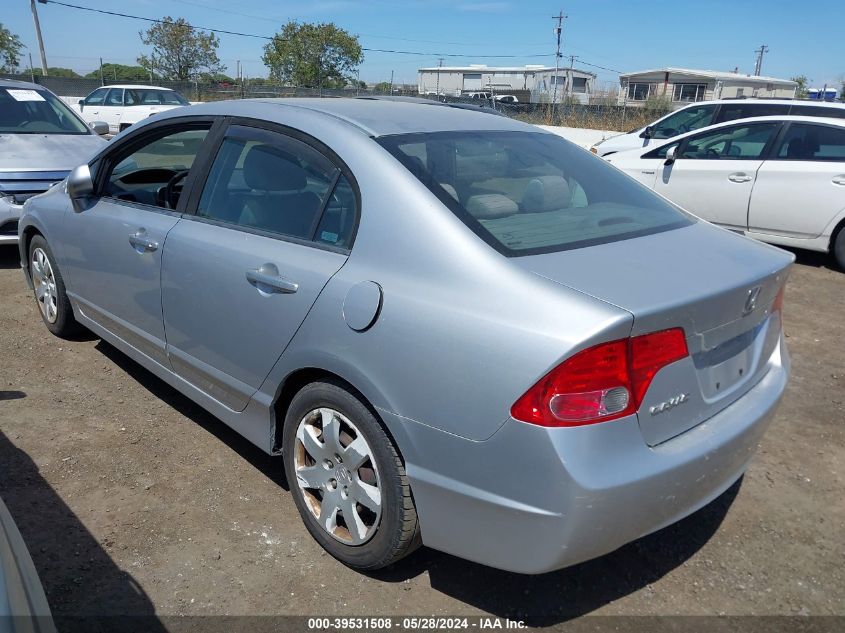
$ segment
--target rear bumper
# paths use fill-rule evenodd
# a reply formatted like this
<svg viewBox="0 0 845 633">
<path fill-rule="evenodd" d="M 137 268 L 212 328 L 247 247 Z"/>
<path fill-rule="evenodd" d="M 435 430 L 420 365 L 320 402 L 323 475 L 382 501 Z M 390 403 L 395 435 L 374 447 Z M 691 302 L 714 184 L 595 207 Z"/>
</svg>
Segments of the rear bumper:
<svg viewBox="0 0 845 633">
<path fill-rule="evenodd" d="M 522 573 L 543 573 L 604 555 L 633 540 L 680 520 L 718 497 L 743 474 L 783 394 L 789 374 L 789 358 L 782 339 L 769 362 L 769 371 L 748 393 L 715 416 L 669 441 L 651 448 L 644 442 L 636 416 L 586 427 L 547 429 L 509 419 L 493 437 L 483 442 L 472 442 L 423 427 L 410 435 L 412 445 L 406 455 L 408 473 L 420 519 L 423 542 L 434 548 L 495 567 Z"/>
</svg>

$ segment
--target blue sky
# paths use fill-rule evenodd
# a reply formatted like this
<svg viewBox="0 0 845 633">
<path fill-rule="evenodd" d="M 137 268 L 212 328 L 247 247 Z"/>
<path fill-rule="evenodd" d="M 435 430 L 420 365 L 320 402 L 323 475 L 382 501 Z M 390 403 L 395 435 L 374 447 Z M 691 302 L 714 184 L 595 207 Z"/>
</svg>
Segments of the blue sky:
<svg viewBox="0 0 845 633">
<path fill-rule="evenodd" d="M 585 62 L 624 72 L 667 66 L 753 72 L 756 48 L 762 43 L 770 46 L 762 67 L 765 75 L 787 78 L 804 73 L 813 85 L 837 83 L 845 74 L 845 38 L 840 36 L 845 19 L 845 3 L 841 0 L 813 0 L 805 4 L 782 1 L 705 0 L 659 3 L 630 0 L 569 0 L 565 3 L 528 0 L 517 1 L 453 0 L 314 0 L 310 1 L 262 0 L 66 0 L 73 4 L 149 17 L 182 16 L 195 25 L 271 36 L 287 19 L 333 22 L 358 35 L 364 47 L 419 52 L 423 55 L 367 52 L 359 76 L 366 81 L 388 80 L 392 69 L 396 82 L 416 83 L 416 68 L 436 65 L 438 54 L 462 54 L 468 57 L 445 57 L 444 65 L 470 64 L 511 65 L 554 63 L 553 15 L 562 8 L 568 17 L 564 24 L 563 53 L 576 55 Z M 38 6 L 49 64 L 87 72 L 96 69 L 100 56 L 106 61 L 131 64 L 144 49 L 137 34 L 146 23 L 48 4 Z M 233 76 L 238 58 L 247 76 L 267 76 L 261 60 L 262 40 L 221 34 L 219 54 Z M 4 0 L 0 22 L 20 36 L 38 66 L 37 48 L 28 0 Z M 616 83 L 617 73 L 591 68 L 598 73 L 599 88 Z M 493 55 L 514 55 L 510 58 L 484 57 Z"/>
</svg>

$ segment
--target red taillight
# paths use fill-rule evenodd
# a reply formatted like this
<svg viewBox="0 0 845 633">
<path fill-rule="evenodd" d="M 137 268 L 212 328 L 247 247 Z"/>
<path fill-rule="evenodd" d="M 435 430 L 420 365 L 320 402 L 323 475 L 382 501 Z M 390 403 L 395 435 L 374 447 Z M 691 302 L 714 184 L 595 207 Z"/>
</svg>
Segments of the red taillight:
<svg viewBox="0 0 845 633">
<path fill-rule="evenodd" d="M 660 369 L 688 355 L 684 333 L 681 327 L 640 336 L 599 344 L 576 354 L 550 372 L 523 395 L 511 408 L 511 414 L 515 419 L 543 426 L 576 426 L 612 420 L 636 412 L 653 378 Z"/>
</svg>

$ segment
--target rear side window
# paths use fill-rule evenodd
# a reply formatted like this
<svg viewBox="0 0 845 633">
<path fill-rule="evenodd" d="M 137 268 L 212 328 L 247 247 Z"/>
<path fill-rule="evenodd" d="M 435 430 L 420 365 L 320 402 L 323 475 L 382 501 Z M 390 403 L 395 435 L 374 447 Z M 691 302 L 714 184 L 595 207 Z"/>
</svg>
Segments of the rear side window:
<svg viewBox="0 0 845 633">
<path fill-rule="evenodd" d="M 790 115 L 798 115 L 818 117 L 845 118 L 845 107 L 830 107 L 803 105 L 793 105 L 790 111 Z"/>
<path fill-rule="evenodd" d="M 845 129 L 831 126 L 809 124 L 803 123 L 792 123 L 784 136 L 775 154 L 778 159 L 785 160 L 826 161 L 845 161 Z"/>
<path fill-rule="evenodd" d="M 265 232 L 308 240 L 339 247 L 348 247 L 356 216 L 356 198 L 347 180 L 327 158 L 306 144 L 278 134 L 263 132 L 252 134 L 245 128 L 235 128 L 235 133 L 224 140 L 212 166 L 197 209 L 197 216 L 225 223 Z"/>
<path fill-rule="evenodd" d="M 718 115 L 714 123 L 721 123 L 739 119 L 756 117 L 769 116 L 784 115 L 788 113 L 790 108 L 790 104 L 757 103 L 749 102 L 740 102 L 736 103 L 722 103 Z"/>
<path fill-rule="evenodd" d="M 712 160 L 725 159 L 761 159 L 768 143 L 780 126 L 779 122 L 764 123 L 732 126 L 690 137 L 682 145 L 678 158 L 693 159 L 708 159 Z"/>
<path fill-rule="evenodd" d="M 686 226 L 693 222 L 688 216 L 652 192 L 636 183 L 609 164 L 552 134 L 525 132 L 474 132 L 456 131 L 389 136 L 376 139 L 471 229 L 495 249 L 508 256 L 525 255 L 557 251 L 621 240 Z"/>
</svg>

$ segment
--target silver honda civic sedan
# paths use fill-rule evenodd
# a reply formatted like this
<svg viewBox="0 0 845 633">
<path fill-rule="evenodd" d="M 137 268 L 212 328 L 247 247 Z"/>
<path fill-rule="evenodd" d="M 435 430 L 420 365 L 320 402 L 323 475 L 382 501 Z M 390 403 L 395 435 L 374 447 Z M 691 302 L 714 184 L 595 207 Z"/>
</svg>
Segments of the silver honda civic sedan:
<svg viewBox="0 0 845 633">
<path fill-rule="evenodd" d="M 367 571 L 387 566 L 422 544 L 498 568 L 536 574 L 591 559 L 688 515 L 717 497 L 742 476 L 785 388 L 790 367 L 782 333 L 781 303 L 792 255 L 707 224 L 675 207 L 601 160 L 553 134 L 504 117 L 415 103 L 346 99 L 214 102 L 164 113 L 125 132 L 63 182 L 26 203 L 19 231 L 23 267 L 48 330 L 61 337 L 82 326 L 102 337 L 270 454 L 281 454 L 296 505 L 309 532 L 330 554 L 351 567 Z"/>
</svg>

